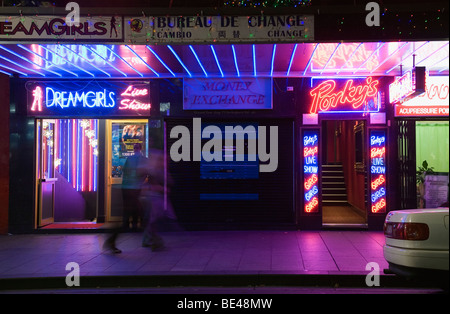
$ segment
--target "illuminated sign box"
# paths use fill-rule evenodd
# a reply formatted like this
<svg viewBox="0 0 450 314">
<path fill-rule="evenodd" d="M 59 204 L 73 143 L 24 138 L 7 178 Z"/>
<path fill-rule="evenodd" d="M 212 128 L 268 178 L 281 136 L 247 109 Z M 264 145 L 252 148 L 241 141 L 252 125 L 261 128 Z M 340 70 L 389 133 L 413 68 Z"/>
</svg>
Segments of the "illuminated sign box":
<svg viewBox="0 0 450 314">
<path fill-rule="evenodd" d="M 371 180 L 370 187 L 371 213 L 385 213 L 386 211 L 386 162 L 386 132 L 382 130 L 370 130 L 370 176 Z"/>
<path fill-rule="evenodd" d="M 7 40 L 11 41 L 15 40 L 35 42 L 40 40 L 45 41 L 61 42 L 68 41 L 73 43 L 75 39 L 80 42 L 90 42 L 88 41 L 98 42 L 102 41 L 107 42 L 123 42 L 123 16 L 79 16 L 79 25 L 68 25 L 66 22 L 66 16 L 61 17 L 49 15 L 21 15 L 12 16 L 0 16 L 0 40 Z"/>
<path fill-rule="evenodd" d="M 417 67 L 412 71 L 406 72 L 403 76 L 396 78 L 394 82 L 389 85 L 389 99 L 391 104 L 394 104 L 403 102 L 413 98 L 425 92 L 426 85 L 426 74 L 425 67 Z"/>
<path fill-rule="evenodd" d="M 395 116 L 413 117 L 428 116 L 449 116 L 449 76 L 426 76 L 426 87 L 425 92 L 420 95 L 395 106 Z"/>
<path fill-rule="evenodd" d="M 219 78 L 204 78 L 192 79 L 188 78 L 184 80 L 184 99 L 183 108 L 186 110 L 230 110 L 253 109 L 272 109 L 272 80 L 269 78 L 258 78 L 252 77 L 250 78 L 229 78 L 225 79 Z"/>
<path fill-rule="evenodd" d="M 260 14 L 251 16 L 223 15 L 218 16 L 199 15 L 195 16 L 148 16 L 125 17 L 125 42 L 130 42 L 136 44 L 161 43 L 168 44 L 172 43 L 179 44 L 198 43 L 202 44 L 209 43 L 225 43 L 234 42 L 245 43 L 266 42 L 273 39 L 279 42 L 314 42 L 314 15 L 266 15 Z"/>
<path fill-rule="evenodd" d="M 303 133 L 303 166 L 304 188 L 304 212 L 309 213 L 316 213 L 319 209 L 319 165 L 319 134 L 318 130 L 305 130 Z"/>
<path fill-rule="evenodd" d="M 93 82 L 79 81 L 75 82 L 69 81 L 54 81 L 50 82 L 26 82 L 28 105 L 27 103 L 28 115 L 33 116 L 90 116 L 94 117 L 99 116 L 149 116 L 151 107 L 150 96 L 150 86 L 149 82 L 117 82 L 97 81 Z"/>
<path fill-rule="evenodd" d="M 364 113 L 379 112 L 381 107 L 381 97 L 379 91 L 379 80 L 371 77 L 366 78 L 342 79 L 330 79 L 312 78 L 311 82 L 309 114 L 335 113 Z"/>
</svg>

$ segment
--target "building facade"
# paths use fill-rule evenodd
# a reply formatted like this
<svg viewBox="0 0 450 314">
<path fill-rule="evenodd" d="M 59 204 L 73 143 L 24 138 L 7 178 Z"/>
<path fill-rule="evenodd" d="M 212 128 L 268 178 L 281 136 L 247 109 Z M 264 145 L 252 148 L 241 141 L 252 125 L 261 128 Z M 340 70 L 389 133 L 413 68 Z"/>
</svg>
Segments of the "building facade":
<svg viewBox="0 0 450 314">
<path fill-rule="evenodd" d="M 431 199 L 448 203 L 448 158 L 439 157 L 448 151 L 448 23 L 440 4 L 433 8 L 401 7 L 395 17 L 422 14 L 414 19 L 415 31 L 410 22 L 394 23 L 394 15 L 387 8 L 379 13 L 384 27 L 368 26 L 364 19 L 346 19 L 351 14 L 364 18 L 369 13 L 360 5 L 334 11 L 328 7 L 297 8 L 296 14 L 273 11 L 258 17 L 254 10 L 245 16 L 234 11 L 193 14 L 156 14 L 151 17 L 139 16 L 131 9 L 123 14 L 97 15 L 94 8 L 77 29 L 63 25 L 62 15 L 42 14 L 39 18 L 2 16 L 0 44 L 3 124 L 2 157 L 2 184 L 7 192 L 2 194 L 1 233 L 19 233 L 78 227 L 82 223 L 94 228 L 122 219 L 121 170 L 134 142 L 141 143 L 150 159 L 155 148 L 165 155 L 166 201 L 173 204 L 179 222 L 187 229 L 287 228 L 316 229 L 339 227 L 381 230 L 386 215 L 390 210 L 433 205 Z M 415 172 L 424 159 L 438 171 L 427 179 L 428 194 L 419 192 Z M 425 18 L 436 20 L 428 29 L 422 28 Z M 437 139 L 437 144 L 423 148 L 428 138 Z M 351 32 L 356 22 L 365 32 Z"/>
</svg>

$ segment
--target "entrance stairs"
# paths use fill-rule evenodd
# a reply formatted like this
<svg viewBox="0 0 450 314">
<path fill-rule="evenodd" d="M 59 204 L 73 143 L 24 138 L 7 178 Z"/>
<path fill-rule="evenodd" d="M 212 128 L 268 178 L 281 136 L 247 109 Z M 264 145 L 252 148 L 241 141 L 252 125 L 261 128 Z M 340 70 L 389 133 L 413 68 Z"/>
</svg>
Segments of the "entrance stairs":
<svg viewBox="0 0 450 314">
<path fill-rule="evenodd" d="M 322 166 L 322 206 L 348 206 L 350 205 L 347 200 L 347 195 L 343 168 L 342 164 L 326 164 Z"/>
</svg>

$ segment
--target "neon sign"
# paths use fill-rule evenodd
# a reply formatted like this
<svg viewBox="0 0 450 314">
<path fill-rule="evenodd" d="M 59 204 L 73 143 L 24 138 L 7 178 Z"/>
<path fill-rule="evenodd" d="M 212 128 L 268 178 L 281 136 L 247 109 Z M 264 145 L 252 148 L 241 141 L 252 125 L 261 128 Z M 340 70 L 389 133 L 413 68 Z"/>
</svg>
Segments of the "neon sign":
<svg viewBox="0 0 450 314">
<path fill-rule="evenodd" d="M 38 86 L 33 90 L 32 95 L 33 93 L 33 102 L 31 107 L 31 111 L 42 111 L 42 104 L 43 94 L 42 90 L 40 86 Z"/>
<path fill-rule="evenodd" d="M 425 67 L 417 67 L 412 71 L 408 71 L 402 76 L 396 78 L 394 82 L 389 85 L 389 99 L 391 104 L 400 103 L 406 101 L 419 95 L 425 92 L 426 85 L 425 81 L 426 77 Z"/>
<path fill-rule="evenodd" d="M 386 213 L 386 136 L 385 131 L 377 130 L 372 130 L 370 133 L 370 175 L 371 179 L 370 188 L 371 193 L 370 197 L 371 205 L 371 213 Z"/>
<path fill-rule="evenodd" d="M 395 79 L 393 83 L 389 85 L 389 97 L 390 103 L 393 103 L 400 102 L 403 98 L 407 97 L 413 93 L 414 93 L 414 87 L 412 73 L 413 72 L 409 71 L 404 74 L 404 75 L 400 77 Z"/>
<path fill-rule="evenodd" d="M 402 103 L 395 106 L 395 116 L 449 116 L 449 76 L 426 76 L 426 85 L 425 92 L 422 94 L 409 100 L 403 101 Z"/>
<path fill-rule="evenodd" d="M 380 108 L 380 98 L 378 95 L 378 89 L 379 81 L 374 79 L 371 77 L 367 77 L 362 82 L 351 79 L 345 81 L 339 80 L 320 80 L 318 85 L 314 84 L 318 80 L 313 80 L 313 88 L 310 92 L 312 100 L 309 112 L 311 114 L 322 113 L 340 113 L 347 112 L 351 113 L 360 112 L 378 112 Z"/>
<path fill-rule="evenodd" d="M 121 99 L 119 110 L 124 110 L 128 109 L 137 110 L 150 110 L 152 104 L 148 103 L 143 103 L 139 98 L 145 97 L 144 99 L 148 96 L 149 92 L 148 88 L 137 88 L 131 85 L 120 95 L 127 98 Z"/>
<path fill-rule="evenodd" d="M 75 68 L 77 65 L 84 66 L 88 62 L 94 63 L 96 65 L 101 67 L 107 65 L 107 62 L 114 62 L 116 58 L 113 51 L 115 47 L 114 44 L 110 46 L 111 51 L 103 45 L 93 45 L 89 46 L 81 45 L 46 45 L 45 56 L 45 67 L 48 68 L 60 66 L 71 67 L 73 64 Z M 42 63 L 42 59 L 40 59 L 40 63 Z"/>
<path fill-rule="evenodd" d="M 150 115 L 151 104 L 150 99 L 150 87 L 148 83 L 142 82 L 121 83 L 113 82 L 79 82 L 75 83 L 61 82 L 31 82 L 27 83 L 29 109 L 28 111 L 29 115 L 52 116 L 94 116 L 113 115 L 111 116 L 124 115 L 135 116 Z"/>
<path fill-rule="evenodd" d="M 330 73 L 336 73 L 337 70 L 342 71 L 342 70 L 354 72 L 360 69 L 371 71 L 379 65 L 378 56 L 374 53 L 376 48 L 369 43 L 360 44 L 358 43 L 347 43 L 343 44 L 331 43 L 322 43 L 317 45 L 317 48 L 312 60 L 311 67 L 311 71 L 315 73 L 327 72 Z"/>
<path fill-rule="evenodd" d="M 319 147 L 318 143 L 319 135 L 317 130 L 305 130 L 303 134 L 303 166 L 304 188 L 304 211 L 308 213 L 314 212 L 318 212 L 319 206 L 319 187 L 318 183 L 319 179 L 318 175 L 319 169 L 318 165 L 319 165 L 318 157 Z"/>
<path fill-rule="evenodd" d="M 45 104 L 47 108 L 52 107 L 59 107 L 62 109 L 71 107 L 75 108 L 76 107 L 90 108 L 97 107 L 104 107 L 106 108 L 115 106 L 115 92 L 109 91 L 105 89 L 100 91 L 85 91 L 81 92 L 59 91 L 55 89 L 50 87 L 45 87 Z M 37 85 L 36 89 L 41 89 L 41 87 Z"/>
</svg>

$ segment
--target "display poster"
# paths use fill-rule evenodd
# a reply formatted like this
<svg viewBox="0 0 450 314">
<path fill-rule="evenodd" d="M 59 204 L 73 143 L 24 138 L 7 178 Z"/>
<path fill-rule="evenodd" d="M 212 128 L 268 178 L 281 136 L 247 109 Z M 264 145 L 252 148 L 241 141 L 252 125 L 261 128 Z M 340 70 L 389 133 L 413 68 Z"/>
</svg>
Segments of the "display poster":
<svg viewBox="0 0 450 314">
<path fill-rule="evenodd" d="M 434 208 L 439 207 L 448 201 L 449 191 L 449 178 L 448 174 L 436 174 L 432 175 L 425 175 L 425 193 L 424 197 L 425 201 L 425 208 Z"/>
<path fill-rule="evenodd" d="M 127 157 L 134 155 L 134 146 L 137 142 L 142 145 L 142 151 L 144 155 L 147 150 L 147 123 L 112 123 L 112 177 L 118 178 L 122 177 L 123 172 L 122 171 L 124 165 Z"/>
</svg>

